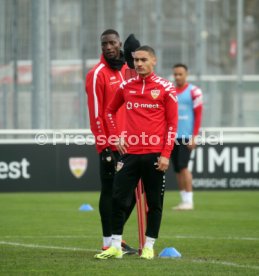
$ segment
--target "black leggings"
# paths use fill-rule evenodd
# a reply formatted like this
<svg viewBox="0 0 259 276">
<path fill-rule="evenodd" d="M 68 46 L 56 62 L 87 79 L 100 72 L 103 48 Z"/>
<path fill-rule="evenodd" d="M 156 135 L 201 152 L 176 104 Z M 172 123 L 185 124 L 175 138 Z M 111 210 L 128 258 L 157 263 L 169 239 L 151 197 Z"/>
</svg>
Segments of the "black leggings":
<svg viewBox="0 0 259 276">
<path fill-rule="evenodd" d="M 165 176 L 164 172 L 156 170 L 158 158 L 161 153 L 153 153 L 149 154 L 127 154 L 121 157 L 120 161 L 121 169 L 115 174 L 113 194 L 113 224 L 112 234 L 122 235 L 124 223 L 127 218 L 127 213 L 131 206 L 131 200 L 134 195 L 134 192 L 139 180 L 142 179 L 146 195 L 148 208 L 146 236 L 157 238 L 159 232 L 162 216 L 163 201 L 165 186 Z"/>
<path fill-rule="evenodd" d="M 103 153 L 99 154 L 100 167 L 101 189 L 100 197 L 99 202 L 99 211 L 101 218 L 103 236 L 108 237 L 112 235 L 112 203 L 113 187 L 113 183 L 115 171 L 115 165 L 119 157 L 119 152 L 113 152 L 113 156 L 115 160 L 111 160 Z M 125 223 L 130 215 L 135 205 L 135 195 L 131 200 L 130 206 L 126 214 Z"/>
</svg>

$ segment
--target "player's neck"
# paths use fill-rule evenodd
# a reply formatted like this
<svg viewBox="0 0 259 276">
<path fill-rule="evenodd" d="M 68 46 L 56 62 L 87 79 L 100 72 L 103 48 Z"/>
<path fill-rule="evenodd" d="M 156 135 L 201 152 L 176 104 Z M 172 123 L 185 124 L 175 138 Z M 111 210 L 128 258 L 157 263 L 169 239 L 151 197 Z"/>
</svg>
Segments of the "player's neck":
<svg viewBox="0 0 259 276">
<path fill-rule="evenodd" d="M 151 76 L 154 72 L 152 72 L 154 71 L 150 72 L 146 74 L 139 74 L 139 76 L 143 79 L 145 79 Z"/>
<path fill-rule="evenodd" d="M 180 86 L 176 85 L 176 89 L 177 93 L 182 93 L 184 91 L 186 91 L 184 90 L 188 87 L 188 83 L 186 81 L 184 84 Z"/>
<path fill-rule="evenodd" d="M 181 85 L 176 85 L 178 89 L 182 90 L 184 88 L 189 84 L 186 82 L 185 82 Z"/>
</svg>

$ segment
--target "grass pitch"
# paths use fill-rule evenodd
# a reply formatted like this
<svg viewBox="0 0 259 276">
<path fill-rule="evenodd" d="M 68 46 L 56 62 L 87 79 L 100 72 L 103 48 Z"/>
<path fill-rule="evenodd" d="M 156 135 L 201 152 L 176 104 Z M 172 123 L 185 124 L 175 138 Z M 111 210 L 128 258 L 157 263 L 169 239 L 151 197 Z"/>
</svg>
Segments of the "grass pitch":
<svg viewBox="0 0 259 276">
<path fill-rule="evenodd" d="M 94 260 L 93 255 L 101 248 L 101 229 L 98 208 L 99 193 L 86 192 L 70 193 L 6 193 L 0 194 L 0 275 L 132 275 L 255 275 L 259 275 L 259 191 L 239 192 L 195 192 L 195 210 L 190 212 L 178 212 L 170 210 L 172 206 L 178 203 L 179 195 L 175 192 L 166 192 L 163 219 L 159 238 L 155 245 L 157 255 L 164 247 L 174 247 L 183 254 L 181 259 L 164 259 L 156 258 L 150 261 L 141 260 L 136 256 L 126 256 L 121 260 Z M 125 228 L 124 238 L 131 245 L 137 248 L 138 238 L 136 218 L 136 210 L 132 215 Z M 81 212 L 77 209 L 84 203 L 89 203 L 94 207 L 94 211 L 88 212 Z"/>
</svg>

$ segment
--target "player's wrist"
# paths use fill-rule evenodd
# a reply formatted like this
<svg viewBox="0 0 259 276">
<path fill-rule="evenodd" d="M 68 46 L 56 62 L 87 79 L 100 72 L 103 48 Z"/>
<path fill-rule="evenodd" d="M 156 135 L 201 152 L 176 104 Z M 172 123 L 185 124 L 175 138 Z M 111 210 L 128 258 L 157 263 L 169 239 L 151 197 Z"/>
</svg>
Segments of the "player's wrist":
<svg viewBox="0 0 259 276">
<path fill-rule="evenodd" d="M 168 159 L 169 160 L 170 159 L 171 151 L 165 150 L 164 149 L 161 153 L 160 157 L 163 157 Z"/>
<path fill-rule="evenodd" d="M 197 135 L 192 135 L 191 139 L 189 140 L 189 144 L 192 145 L 194 145 L 195 147 L 196 143 Z"/>
</svg>

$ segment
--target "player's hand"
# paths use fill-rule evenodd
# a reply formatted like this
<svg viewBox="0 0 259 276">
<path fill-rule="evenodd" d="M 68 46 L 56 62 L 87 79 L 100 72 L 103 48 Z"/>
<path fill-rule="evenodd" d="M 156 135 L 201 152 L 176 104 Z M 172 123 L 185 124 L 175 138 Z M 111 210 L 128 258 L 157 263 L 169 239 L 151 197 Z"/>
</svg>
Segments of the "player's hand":
<svg viewBox="0 0 259 276">
<path fill-rule="evenodd" d="M 121 156 L 122 155 L 127 153 L 127 149 L 129 145 L 128 144 L 124 139 L 120 138 L 119 137 L 116 145 L 116 147 L 117 149 Z"/>
<path fill-rule="evenodd" d="M 157 168 L 156 168 L 157 170 L 165 172 L 168 168 L 169 166 L 169 159 L 165 157 L 161 156 L 160 156 L 157 163 Z"/>
<path fill-rule="evenodd" d="M 192 137 L 189 142 L 187 146 L 188 147 L 190 151 L 194 149 L 196 147 L 196 143 L 195 136 L 192 136 Z"/>
</svg>

